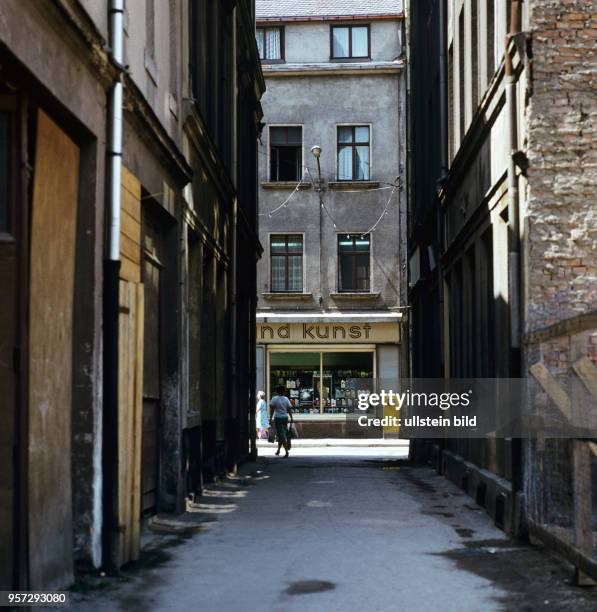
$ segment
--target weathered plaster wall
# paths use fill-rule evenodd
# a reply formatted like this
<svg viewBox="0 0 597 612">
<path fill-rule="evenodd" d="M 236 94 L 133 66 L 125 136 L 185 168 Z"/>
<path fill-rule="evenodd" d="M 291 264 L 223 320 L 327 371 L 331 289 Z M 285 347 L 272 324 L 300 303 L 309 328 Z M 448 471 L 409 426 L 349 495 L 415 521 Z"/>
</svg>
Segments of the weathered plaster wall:
<svg viewBox="0 0 597 612">
<path fill-rule="evenodd" d="M 301 77 L 268 79 L 268 88 L 263 100 L 266 124 L 299 124 L 303 126 L 303 164 L 309 168 L 309 175 L 305 175 L 305 181 L 317 180 L 317 163 L 309 150 L 317 143 L 322 147 L 321 170 L 326 184 L 336 176 L 336 124 L 371 124 L 371 180 L 380 182 L 383 188 L 401 175 L 399 145 L 402 135 L 404 117 L 399 114 L 399 100 L 402 94 L 400 74 L 373 76 L 351 76 Z M 285 208 L 270 218 L 267 213 L 275 208 L 290 195 L 292 190 L 260 189 L 260 239 L 266 251 L 258 266 L 258 294 L 269 292 L 269 234 L 277 232 L 304 232 L 305 270 L 304 292 L 313 292 L 313 300 L 299 302 L 292 308 L 314 308 L 321 292 L 324 307 L 339 307 L 328 295 L 337 291 L 337 232 L 365 232 L 377 221 L 391 193 L 391 189 L 350 193 L 327 189 L 323 194 L 324 203 L 336 223 L 324 212 L 322 256 L 324 275 L 321 290 L 319 284 L 319 194 L 312 188 L 296 193 Z M 384 307 L 398 306 L 399 270 L 398 248 L 399 193 L 395 193 L 383 222 L 372 235 L 371 291 L 381 293 L 381 299 L 374 305 Z M 259 149 L 259 174 L 261 182 L 269 180 L 269 134 L 266 126 Z M 260 298 L 258 308 L 276 306 Z M 348 304 L 343 301 L 341 306 L 360 307 L 364 304 Z"/>
<path fill-rule="evenodd" d="M 342 22 L 316 22 L 314 23 L 293 23 L 285 25 L 285 36 L 286 46 L 285 61 L 291 63 L 311 63 L 328 62 L 330 58 L 330 25 L 342 25 Z M 395 59 L 400 53 L 402 47 L 401 40 L 401 31 L 397 29 L 396 21 L 377 21 L 369 22 L 365 21 L 362 23 L 370 23 L 371 47 L 371 59 L 375 61 L 390 61 Z"/>
</svg>

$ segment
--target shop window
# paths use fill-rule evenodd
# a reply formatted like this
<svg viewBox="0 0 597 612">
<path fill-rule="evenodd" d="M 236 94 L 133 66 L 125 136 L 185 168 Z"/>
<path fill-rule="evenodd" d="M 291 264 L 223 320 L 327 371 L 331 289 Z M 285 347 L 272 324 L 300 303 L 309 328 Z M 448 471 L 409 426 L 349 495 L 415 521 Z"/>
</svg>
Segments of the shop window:
<svg viewBox="0 0 597 612">
<path fill-rule="evenodd" d="M 276 127 L 270 127 L 270 180 L 274 182 L 293 181 L 300 181 L 302 176 L 301 168 L 302 166 L 302 127 L 298 126 L 278 126 Z"/>
<path fill-rule="evenodd" d="M 280 61 L 284 59 L 284 30 L 280 27 L 258 27 L 256 30 L 256 37 L 260 60 L 266 61 Z"/>
<path fill-rule="evenodd" d="M 271 292 L 303 292 L 303 239 L 302 235 L 294 234 L 292 235 L 272 235 L 270 241 L 271 273 Z"/>
<path fill-rule="evenodd" d="M 358 413 L 358 394 L 370 392 L 372 385 L 374 352 L 368 351 L 334 352 L 270 352 L 270 390 L 280 385 L 285 387 L 287 395 L 292 403 L 295 415 L 301 415 L 307 417 L 315 415 L 351 414 Z"/>
<path fill-rule="evenodd" d="M 338 126 L 337 131 L 337 156 L 338 180 L 352 181 L 369 180 L 370 176 L 370 128 L 367 126 Z"/>
<path fill-rule="evenodd" d="M 338 235 L 339 287 L 339 292 L 370 292 L 370 237 L 367 235 L 363 236 L 355 235 Z"/>
<path fill-rule="evenodd" d="M 370 31 L 368 25 L 351 25 L 349 26 L 331 26 L 331 59 L 370 59 Z"/>
</svg>

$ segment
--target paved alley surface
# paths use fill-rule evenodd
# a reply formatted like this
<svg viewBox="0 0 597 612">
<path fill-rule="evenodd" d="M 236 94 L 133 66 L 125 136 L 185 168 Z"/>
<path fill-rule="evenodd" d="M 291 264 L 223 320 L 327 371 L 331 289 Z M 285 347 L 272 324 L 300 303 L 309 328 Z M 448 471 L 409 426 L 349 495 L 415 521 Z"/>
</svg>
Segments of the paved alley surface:
<svg viewBox="0 0 597 612">
<path fill-rule="evenodd" d="M 194 506 L 207 521 L 205 530 L 190 536 L 171 535 L 149 536 L 141 560 L 117 578 L 107 579 L 90 590 L 84 583 L 74 595 L 73 610 L 97 611 L 118 610 L 129 612 L 166 611 L 245 612 L 249 611 L 394 612 L 462 612 L 558 610 L 597 611 L 597 589 L 571 586 L 571 569 L 546 551 L 511 542 L 467 496 L 428 468 L 409 465 L 404 458 L 406 447 L 310 447 L 304 440 L 288 460 L 272 456 L 271 446 L 260 450 L 259 462 L 245 466 L 240 476 L 212 487 Z"/>
</svg>

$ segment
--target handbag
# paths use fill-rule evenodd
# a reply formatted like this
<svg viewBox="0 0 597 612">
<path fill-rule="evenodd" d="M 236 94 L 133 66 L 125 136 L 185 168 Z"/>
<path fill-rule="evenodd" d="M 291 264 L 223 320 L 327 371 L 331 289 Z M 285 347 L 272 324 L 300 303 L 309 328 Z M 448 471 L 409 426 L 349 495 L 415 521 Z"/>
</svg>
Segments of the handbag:
<svg viewBox="0 0 597 612">
<path fill-rule="evenodd" d="M 299 438 L 298 431 L 296 426 L 293 421 L 289 426 L 289 437 L 294 439 L 298 439 Z"/>
<path fill-rule="evenodd" d="M 276 435 L 275 428 L 270 426 L 270 427 L 268 430 L 268 442 L 270 443 L 274 443 L 275 441 Z"/>
</svg>

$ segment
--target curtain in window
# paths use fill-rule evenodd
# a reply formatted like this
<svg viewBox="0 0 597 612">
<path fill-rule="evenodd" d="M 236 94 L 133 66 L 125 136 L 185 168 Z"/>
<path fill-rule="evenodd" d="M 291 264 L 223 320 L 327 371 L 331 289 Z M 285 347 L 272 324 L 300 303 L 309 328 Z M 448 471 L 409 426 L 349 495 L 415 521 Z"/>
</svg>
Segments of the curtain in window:
<svg viewBox="0 0 597 612">
<path fill-rule="evenodd" d="M 352 39 L 352 57 L 368 57 L 369 53 L 368 46 L 368 27 L 353 27 L 351 31 Z"/>
<path fill-rule="evenodd" d="M 286 291 L 285 282 L 285 256 L 271 256 L 271 291 L 275 292 L 278 291 Z"/>
<path fill-rule="evenodd" d="M 293 256 L 288 258 L 288 286 L 287 290 L 289 291 L 302 292 L 302 278 L 303 274 L 302 269 L 302 256 Z"/>
<path fill-rule="evenodd" d="M 352 146 L 340 146 L 338 153 L 338 180 L 352 180 L 353 178 L 352 174 L 353 166 L 353 150 Z"/>
<path fill-rule="evenodd" d="M 256 34 L 256 38 L 258 49 L 260 59 L 264 59 L 265 52 L 264 43 L 264 31 L 262 30 L 257 30 Z"/>
<path fill-rule="evenodd" d="M 333 39 L 333 58 L 342 58 L 349 57 L 349 28 L 340 28 L 336 27 L 332 29 Z"/>
<path fill-rule="evenodd" d="M 369 146 L 356 146 L 356 180 L 369 180 Z"/>
<path fill-rule="evenodd" d="M 266 59 L 273 60 L 281 59 L 281 40 L 280 29 L 269 29 L 265 31 L 265 35 Z"/>
</svg>

